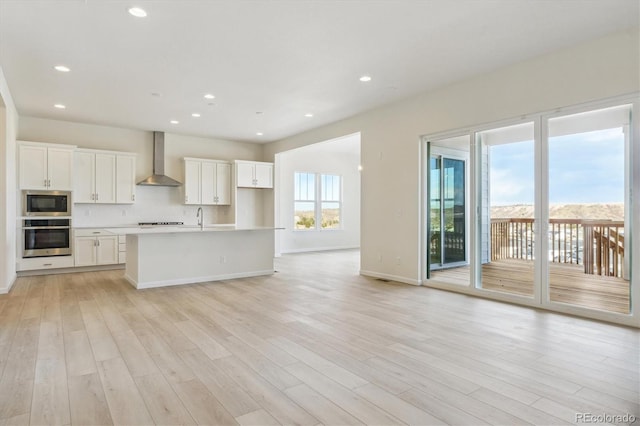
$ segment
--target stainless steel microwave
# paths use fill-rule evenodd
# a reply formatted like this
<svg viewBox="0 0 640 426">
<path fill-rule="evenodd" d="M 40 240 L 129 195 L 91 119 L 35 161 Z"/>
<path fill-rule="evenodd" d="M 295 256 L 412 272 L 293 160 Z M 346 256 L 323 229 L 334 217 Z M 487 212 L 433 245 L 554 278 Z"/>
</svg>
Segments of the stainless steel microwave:
<svg viewBox="0 0 640 426">
<path fill-rule="evenodd" d="M 43 191 L 23 190 L 23 216 L 71 216 L 71 192 L 67 191 Z"/>
</svg>

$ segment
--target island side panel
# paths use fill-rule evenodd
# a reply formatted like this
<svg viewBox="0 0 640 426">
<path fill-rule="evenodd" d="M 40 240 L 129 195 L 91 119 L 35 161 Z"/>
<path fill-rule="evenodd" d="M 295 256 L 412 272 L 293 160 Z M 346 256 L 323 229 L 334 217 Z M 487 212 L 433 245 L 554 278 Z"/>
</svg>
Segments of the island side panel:
<svg viewBox="0 0 640 426">
<path fill-rule="evenodd" d="M 126 234 L 126 248 L 127 246 L 125 269 L 125 277 L 135 288 L 138 281 L 138 240 L 137 235 L 133 234 Z"/>
<path fill-rule="evenodd" d="M 137 278 L 134 285 L 139 289 L 237 278 L 272 274 L 274 270 L 274 229 L 266 230 L 240 230 L 213 232 L 156 233 L 137 234 L 137 262 Z"/>
</svg>

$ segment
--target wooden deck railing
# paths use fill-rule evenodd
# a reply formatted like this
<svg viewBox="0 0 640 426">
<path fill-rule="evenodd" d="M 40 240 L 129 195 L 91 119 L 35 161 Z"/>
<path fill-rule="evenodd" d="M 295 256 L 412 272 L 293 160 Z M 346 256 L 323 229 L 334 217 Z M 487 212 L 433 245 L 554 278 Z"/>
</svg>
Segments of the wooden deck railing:
<svg viewBox="0 0 640 426">
<path fill-rule="evenodd" d="M 585 273 L 599 275 L 624 277 L 624 221 L 569 219 L 549 219 L 549 261 L 556 263 L 563 263 L 583 265 Z M 516 259 L 533 260 L 535 237 L 534 220 L 529 218 L 491 219 L 491 260 L 508 259 Z"/>
</svg>

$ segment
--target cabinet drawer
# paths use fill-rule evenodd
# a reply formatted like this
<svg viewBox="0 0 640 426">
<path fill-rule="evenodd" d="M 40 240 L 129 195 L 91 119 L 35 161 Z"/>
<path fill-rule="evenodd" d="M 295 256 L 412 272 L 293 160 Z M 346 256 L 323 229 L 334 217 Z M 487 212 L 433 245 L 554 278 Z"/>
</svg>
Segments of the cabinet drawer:
<svg viewBox="0 0 640 426">
<path fill-rule="evenodd" d="M 54 257 L 24 258 L 18 260 L 17 265 L 17 271 L 35 270 L 39 270 L 74 267 L 74 261 L 73 256 L 56 256 Z"/>
<path fill-rule="evenodd" d="M 113 233 L 108 231 L 109 230 L 101 229 L 75 229 L 74 232 L 76 237 L 89 237 L 104 236 L 108 236 L 113 235 Z"/>
</svg>

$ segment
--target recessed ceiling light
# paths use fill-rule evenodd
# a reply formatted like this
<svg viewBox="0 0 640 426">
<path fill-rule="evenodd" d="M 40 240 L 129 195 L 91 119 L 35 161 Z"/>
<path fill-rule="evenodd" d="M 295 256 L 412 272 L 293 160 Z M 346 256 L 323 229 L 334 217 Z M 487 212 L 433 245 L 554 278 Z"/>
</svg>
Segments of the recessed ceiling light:
<svg viewBox="0 0 640 426">
<path fill-rule="evenodd" d="M 364 76 L 361 76 L 359 80 L 362 82 L 367 82 L 371 81 L 372 78 L 371 77 L 367 75 L 362 75 Z"/>
<path fill-rule="evenodd" d="M 256 134 L 257 136 L 261 136 L 264 134 L 261 132 L 257 132 Z"/>
<path fill-rule="evenodd" d="M 171 120 L 170 123 L 173 124 L 179 124 L 179 121 L 177 120 Z"/>
<path fill-rule="evenodd" d="M 307 118 L 313 117 L 313 114 L 312 113 L 309 113 L 305 114 L 305 117 L 309 117 Z"/>
<path fill-rule="evenodd" d="M 60 72 L 65 72 L 65 73 L 70 71 L 70 68 L 66 67 L 68 66 L 61 65 L 57 65 L 53 67 L 55 68 L 54 69 Z"/>
<path fill-rule="evenodd" d="M 192 117 L 199 118 L 201 115 L 198 113 L 194 113 L 193 112 Z"/>
<path fill-rule="evenodd" d="M 65 109 L 66 107 L 65 105 L 61 104 L 54 104 L 54 107 L 60 109 Z"/>
<path fill-rule="evenodd" d="M 147 12 L 141 8 L 137 7 L 133 7 L 128 10 L 128 12 L 133 16 L 142 18 L 147 16 Z"/>
<path fill-rule="evenodd" d="M 216 97 L 212 94 L 205 94 L 204 97 L 206 99 L 213 99 Z"/>
</svg>

